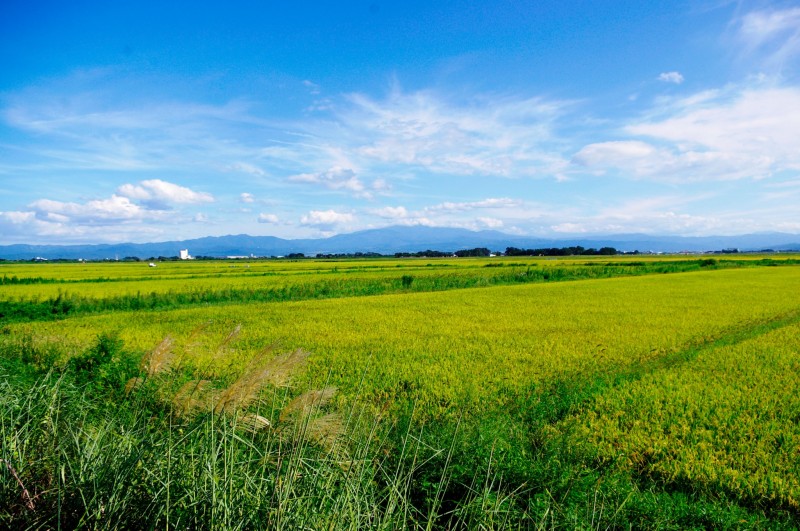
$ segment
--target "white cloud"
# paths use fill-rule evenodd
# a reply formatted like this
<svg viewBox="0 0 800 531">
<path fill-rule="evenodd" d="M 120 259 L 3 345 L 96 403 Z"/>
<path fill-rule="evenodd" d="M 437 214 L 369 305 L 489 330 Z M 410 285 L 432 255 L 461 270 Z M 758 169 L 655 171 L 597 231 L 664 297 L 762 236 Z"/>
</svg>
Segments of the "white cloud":
<svg viewBox="0 0 800 531">
<path fill-rule="evenodd" d="M 245 203 L 254 203 L 255 199 L 253 195 L 245 192 L 240 194 L 240 202 Z"/>
<path fill-rule="evenodd" d="M 606 171 L 616 169 L 629 176 L 673 182 L 683 182 L 765 178 L 779 172 L 800 170 L 800 152 L 795 141 L 800 128 L 800 87 L 766 88 L 757 87 L 713 92 L 707 91 L 680 101 L 668 109 L 669 115 L 647 119 L 624 127 L 624 131 L 634 136 L 650 138 L 649 142 L 637 139 L 589 144 L 577 152 L 572 161 L 594 170 Z"/>
<path fill-rule="evenodd" d="M 320 94 L 321 90 L 319 85 L 309 80 L 304 80 L 302 83 L 309 91 L 311 95 L 316 95 Z"/>
<path fill-rule="evenodd" d="M 237 162 L 228 166 L 229 170 L 247 174 L 255 176 L 262 176 L 266 175 L 266 172 L 258 166 L 248 163 L 241 162 Z"/>
<path fill-rule="evenodd" d="M 32 211 L 9 211 L 7 212 L 0 212 L 0 219 L 1 219 L 11 224 L 18 225 L 26 224 L 34 221 L 36 217 L 36 213 Z"/>
<path fill-rule="evenodd" d="M 29 239 L 35 237 L 59 237 L 59 244 L 68 241 L 113 241 L 118 238 L 123 238 L 127 241 L 140 241 L 145 237 L 160 235 L 167 225 L 196 222 L 203 223 L 209 221 L 205 213 L 190 214 L 171 210 L 167 203 L 183 204 L 210 201 L 211 195 L 199 194 L 189 189 L 159 180 L 141 181 L 138 185 L 127 184 L 120 187 L 118 191 L 107 198 L 91 199 L 85 202 L 61 201 L 44 198 L 31 202 L 26 212 L 9 212 L 2 216 L 3 221 L 17 226 L 14 232 L 19 234 L 27 233 Z"/>
<path fill-rule="evenodd" d="M 36 212 L 37 218 L 42 219 L 56 220 L 60 222 L 71 221 L 82 223 L 114 223 L 129 220 L 139 220 L 151 217 L 162 217 L 163 212 L 148 210 L 132 202 L 129 198 L 114 194 L 109 199 L 92 200 L 85 203 L 63 202 L 46 199 L 42 199 L 35 201 L 28 206 Z"/>
<path fill-rule="evenodd" d="M 384 100 L 373 99 L 361 94 L 352 94 L 349 99 L 351 106 L 338 111 L 337 115 L 356 155 L 366 164 L 391 164 L 423 168 L 427 171 L 460 175 L 516 176 L 551 175 L 560 170 L 564 163 L 552 145 L 555 139 L 552 129 L 567 103 L 551 102 L 540 98 L 486 97 L 459 105 L 430 91 L 406 93 L 396 89 Z"/>
<path fill-rule="evenodd" d="M 560 233 L 584 233 L 588 232 L 587 228 L 582 224 L 579 223 L 565 222 L 550 227 L 553 232 Z"/>
<path fill-rule="evenodd" d="M 112 69 L 87 72 L 77 71 L 62 78 L 51 79 L 46 83 L 8 94 L 1 112 L 6 123 L 13 128 L 32 134 L 20 145 L 38 156 L 37 167 L 41 169 L 106 170 L 122 171 L 159 169 L 173 171 L 177 169 L 198 170 L 226 161 L 255 156 L 257 152 L 247 145 L 248 136 L 243 133 L 257 120 L 249 115 L 249 105 L 236 101 L 214 105 L 134 97 L 130 89 L 138 84 L 156 84 L 161 80 L 133 79 Z M 228 169 L 258 173 L 258 167 L 238 162 Z M 262 120 L 261 131 L 269 131 L 271 126 Z"/>
<path fill-rule="evenodd" d="M 500 219 L 488 217 L 478 217 L 477 222 L 481 225 L 487 228 L 494 229 L 498 229 L 504 227 L 504 222 Z"/>
<path fill-rule="evenodd" d="M 680 84 L 684 81 L 683 75 L 676 71 L 666 72 L 662 73 L 658 76 L 658 80 L 669 83 Z"/>
<path fill-rule="evenodd" d="M 397 224 L 405 226 L 422 226 L 431 227 L 444 226 L 448 226 L 447 223 L 439 222 L 436 221 L 424 216 L 415 216 L 396 220 Z"/>
<path fill-rule="evenodd" d="M 308 214 L 303 216 L 300 220 L 301 225 L 322 228 L 331 228 L 336 225 L 354 222 L 356 217 L 349 213 L 340 213 L 331 209 L 323 211 L 317 210 L 311 210 Z"/>
<path fill-rule="evenodd" d="M 446 202 L 426 208 L 427 211 L 467 211 L 477 209 L 501 209 L 518 207 L 522 205 L 522 201 L 509 198 L 488 198 L 483 200 L 470 202 Z"/>
<path fill-rule="evenodd" d="M 279 218 L 274 214 L 260 213 L 257 219 L 258 223 L 267 224 L 279 224 Z"/>
<path fill-rule="evenodd" d="M 365 193 L 365 186 L 358 178 L 353 170 L 349 168 L 334 167 L 326 171 L 315 173 L 306 173 L 293 175 L 289 177 L 289 181 L 303 183 L 320 184 L 331 190 L 345 190 L 357 194 L 361 194 Z"/>
<path fill-rule="evenodd" d="M 202 192 L 196 192 L 188 188 L 158 179 L 141 181 L 138 185 L 129 184 L 125 184 L 119 187 L 117 191 L 121 195 L 128 198 L 139 200 L 145 202 L 153 202 L 161 205 L 165 204 L 174 203 L 191 204 L 213 202 L 214 200 L 213 195 Z"/>
<path fill-rule="evenodd" d="M 401 206 L 394 207 L 389 206 L 373 210 L 373 213 L 378 216 L 387 219 L 398 219 L 407 218 L 409 215 L 409 213 L 405 207 Z"/>
<path fill-rule="evenodd" d="M 765 55 L 765 62 L 767 66 L 773 66 L 782 67 L 788 61 L 800 55 L 800 6 L 781 10 L 759 10 L 748 12 L 739 19 L 738 24 L 739 36 L 745 46 L 747 52 L 751 54 L 759 52 Z"/>
</svg>

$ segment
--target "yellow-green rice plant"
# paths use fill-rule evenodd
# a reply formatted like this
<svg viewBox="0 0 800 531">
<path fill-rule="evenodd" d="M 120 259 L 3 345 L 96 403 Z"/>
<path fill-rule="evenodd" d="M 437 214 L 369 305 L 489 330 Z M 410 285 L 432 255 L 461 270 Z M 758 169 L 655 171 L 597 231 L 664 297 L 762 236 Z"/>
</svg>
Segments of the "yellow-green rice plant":
<svg viewBox="0 0 800 531">
<path fill-rule="evenodd" d="M 684 365 L 659 371 L 597 397 L 587 412 L 570 420 L 569 424 L 577 426 L 576 438 L 587 441 L 596 448 L 601 458 L 635 474 L 655 478 L 658 482 L 675 485 L 691 485 L 696 490 L 725 493 L 758 506 L 788 509 L 800 514 L 800 393 L 800 324 L 793 324 L 735 344 L 724 344 L 702 350 L 696 359 Z"/>
</svg>

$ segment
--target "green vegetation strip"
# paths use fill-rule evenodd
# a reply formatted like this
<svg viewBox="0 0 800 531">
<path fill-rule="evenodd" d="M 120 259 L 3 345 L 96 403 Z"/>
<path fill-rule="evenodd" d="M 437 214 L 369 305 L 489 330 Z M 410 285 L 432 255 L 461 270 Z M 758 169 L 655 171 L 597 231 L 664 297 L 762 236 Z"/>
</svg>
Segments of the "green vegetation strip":
<svg viewBox="0 0 800 531">
<path fill-rule="evenodd" d="M 378 276 L 329 279 L 318 277 L 306 282 L 295 282 L 280 286 L 265 288 L 256 283 L 254 278 L 243 279 L 240 287 L 213 288 L 200 286 L 179 291 L 141 293 L 95 297 L 72 293 L 58 293 L 43 300 L 0 300 L 0 324 L 58 319 L 73 315 L 118 311 L 166 310 L 203 305 L 229 303 L 266 303 L 349 297 L 358 297 L 407 292 L 426 292 L 517 284 L 552 282 L 686 272 L 690 271 L 764 266 L 793 265 L 795 261 L 749 260 L 742 261 L 692 260 L 653 262 L 593 262 L 565 267 L 531 267 L 531 263 L 523 267 L 508 267 L 474 268 L 442 274 L 392 276 L 391 271 L 382 272 Z M 52 283 L 54 279 L 3 277 L 9 284 Z M 141 281 L 142 288 L 147 289 L 149 278 Z M 109 282 L 104 278 L 88 282 Z M 492 267 L 503 262 L 485 264 Z"/>
</svg>

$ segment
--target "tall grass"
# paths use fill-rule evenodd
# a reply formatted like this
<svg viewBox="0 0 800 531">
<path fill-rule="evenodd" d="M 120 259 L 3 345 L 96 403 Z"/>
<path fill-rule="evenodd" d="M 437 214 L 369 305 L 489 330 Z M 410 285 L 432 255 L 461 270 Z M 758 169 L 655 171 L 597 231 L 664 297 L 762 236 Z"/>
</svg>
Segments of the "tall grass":
<svg viewBox="0 0 800 531">
<path fill-rule="evenodd" d="M 451 523 L 466 522 L 464 515 L 440 513 L 441 505 L 416 506 L 411 491 L 430 450 L 411 427 L 399 435 L 366 409 L 353 404 L 345 409 L 332 407 L 335 388 L 312 389 L 297 395 L 287 386 L 291 373 L 301 369 L 307 353 L 300 351 L 269 357 L 268 350 L 227 387 L 217 382 L 190 382 L 180 385 L 180 375 L 176 371 L 154 370 L 156 358 L 165 356 L 167 340 L 141 358 L 140 383 L 125 390 L 117 378 L 86 381 L 84 371 L 112 373 L 136 365 L 132 359 L 123 364 L 124 352 L 114 352 L 106 359 L 97 347 L 84 355 L 100 362 L 82 370 L 73 364 L 44 373 L 6 352 L 0 365 L 0 449 L 4 471 L 0 476 L 0 526 L 11 528 L 225 528 L 285 528 L 388 529 L 428 527 L 446 516 Z M 216 388 L 216 392 L 190 415 L 175 403 L 191 393 L 187 388 Z M 393 437 L 403 441 L 396 447 Z"/>
</svg>

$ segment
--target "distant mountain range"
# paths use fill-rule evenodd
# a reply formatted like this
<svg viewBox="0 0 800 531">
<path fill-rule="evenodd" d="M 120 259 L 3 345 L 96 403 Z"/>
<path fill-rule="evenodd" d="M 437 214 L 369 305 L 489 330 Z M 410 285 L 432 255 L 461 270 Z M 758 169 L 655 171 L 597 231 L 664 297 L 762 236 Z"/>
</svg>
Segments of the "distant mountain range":
<svg viewBox="0 0 800 531">
<path fill-rule="evenodd" d="M 126 257 L 173 257 L 178 255 L 180 249 L 188 249 L 191 255 L 216 257 L 237 256 L 283 256 L 293 253 L 302 253 L 306 255 L 366 252 L 386 254 L 432 250 L 450 252 L 478 247 L 486 247 L 493 251 L 504 251 L 507 247 L 532 248 L 580 246 L 587 248 L 613 247 L 622 251 L 661 252 L 671 253 L 684 251 L 697 252 L 737 249 L 747 251 L 770 249 L 778 251 L 800 250 L 800 235 L 780 233 L 751 234 L 735 236 L 684 237 L 625 234 L 579 238 L 547 239 L 512 235 L 496 231 L 472 231 L 455 228 L 393 226 L 338 235 L 322 239 L 304 239 L 288 240 L 270 236 L 234 235 L 155 243 L 136 244 L 132 243 L 85 245 L 14 245 L 0 246 L 0 258 L 11 260 L 40 258 L 53 259 L 122 259 Z"/>
</svg>

